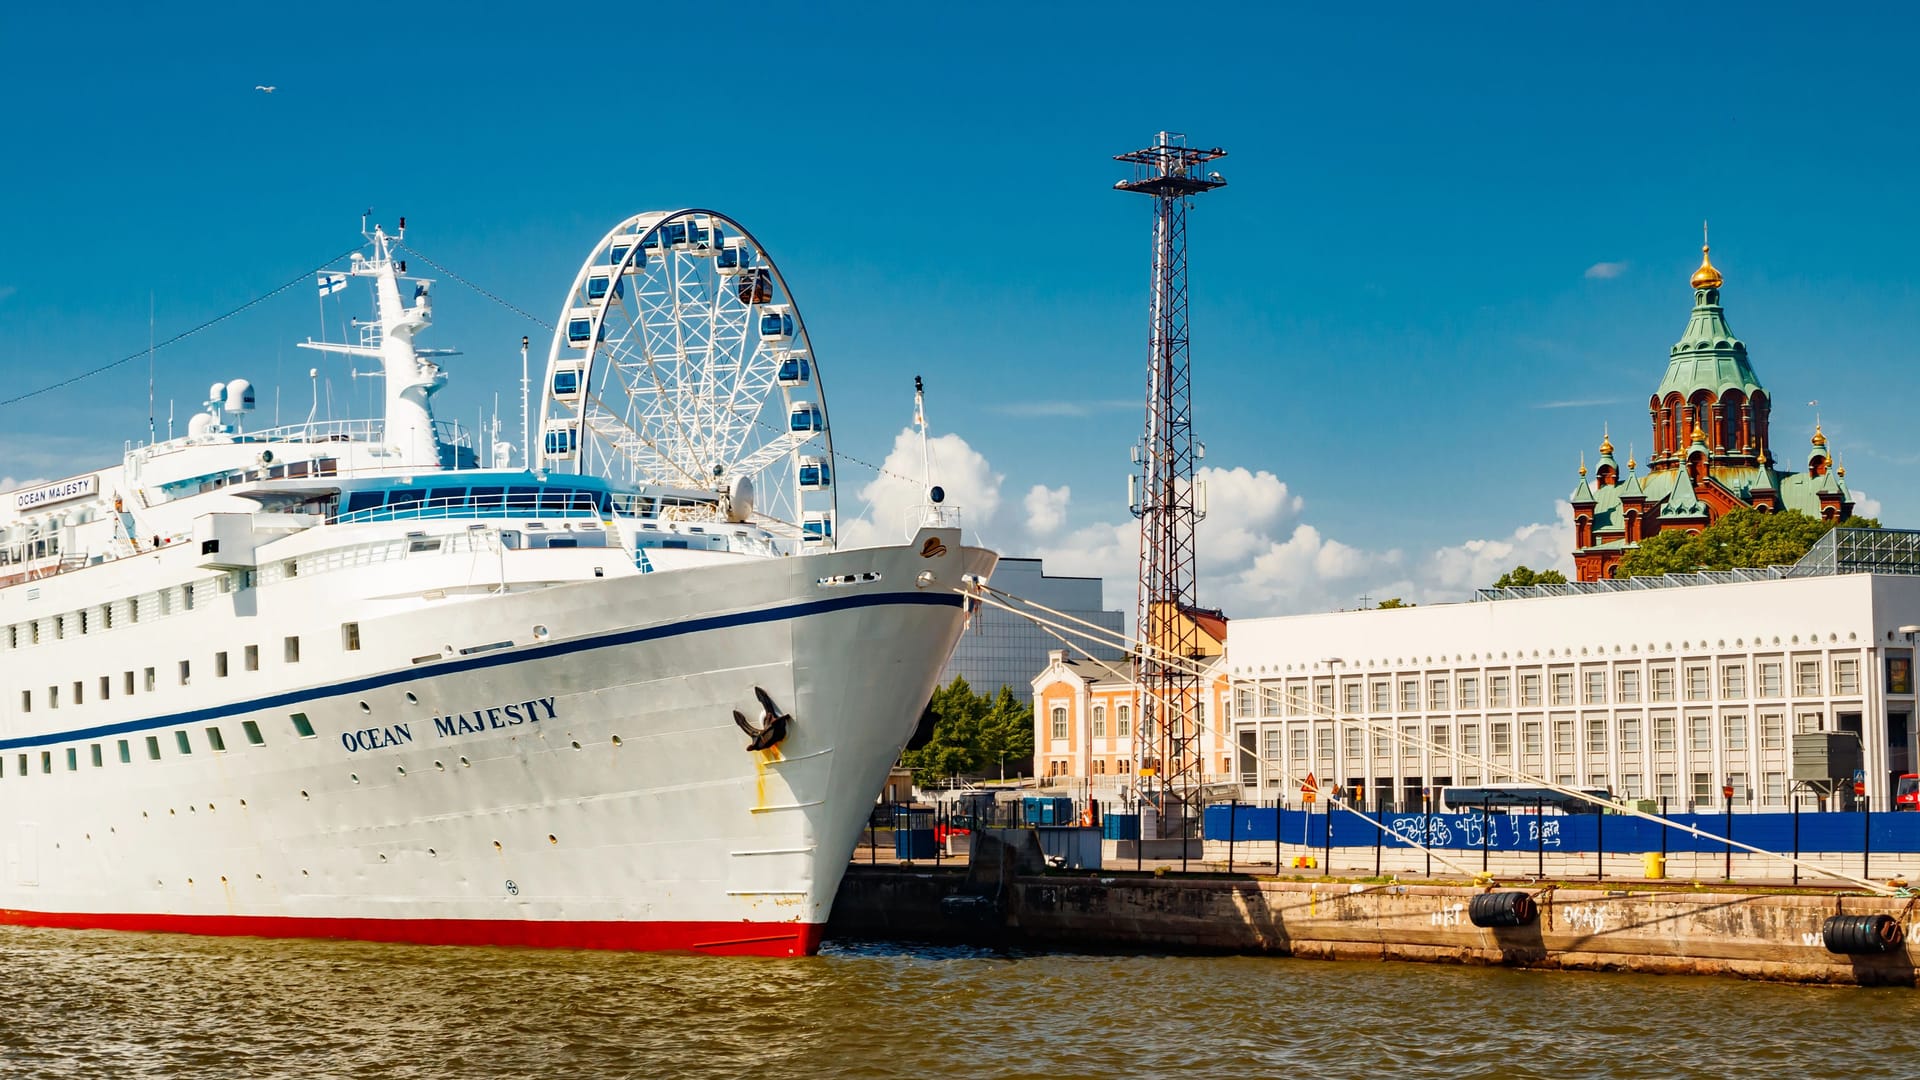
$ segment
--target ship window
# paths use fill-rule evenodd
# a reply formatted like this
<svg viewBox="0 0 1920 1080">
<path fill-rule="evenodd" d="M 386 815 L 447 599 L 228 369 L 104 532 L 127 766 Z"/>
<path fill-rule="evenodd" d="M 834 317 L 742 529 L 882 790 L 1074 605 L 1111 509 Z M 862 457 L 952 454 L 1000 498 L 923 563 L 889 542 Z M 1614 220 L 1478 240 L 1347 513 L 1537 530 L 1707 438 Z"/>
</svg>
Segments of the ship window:
<svg viewBox="0 0 1920 1080">
<path fill-rule="evenodd" d="M 508 489 L 505 504 L 509 510 L 530 510 L 536 508 L 539 489 L 532 487 L 514 487 Z"/>
<path fill-rule="evenodd" d="M 243 730 L 249 743 L 253 745 L 264 745 L 264 738 L 257 722 L 246 719 L 243 723 Z"/>
<path fill-rule="evenodd" d="M 489 510 L 498 511 L 502 504 L 502 497 L 504 489 L 500 487 L 476 487 L 471 489 L 471 507 L 477 511 Z"/>
<path fill-rule="evenodd" d="M 156 669 L 152 667 L 148 667 L 144 669 L 144 686 L 146 690 L 150 692 L 156 689 L 157 684 Z"/>
<path fill-rule="evenodd" d="M 66 765 L 69 771 L 77 771 L 78 767 L 78 758 L 77 747 L 69 747 L 65 749 Z"/>
<path fill-rule="evenodd" d="M 219 651 L 215 653 L 215 676 L 224 678 L 228 676 L 228 653 L 225 651 Z"/>
<path fill-rule="evenodd" d="M 191 676 L 189 660 L 180 660 L 178 663 L 178 680 L 180 685 L 189 685 Z"/>
<path fill-rule="evenodd" d="M 416 506 L 424 500 L 426 492 L 419 489 L 397 489 L 391 492 L 387 504 L 389 508 L 403 508 Z"/>
<path fill-rule="evenodd" d="M 18 770 L 20 775 L 24 777 L 29 774 L 28 758 L 28 754 L 22 753 L 18 755 Z"/>
<path fill-rule="evenodd" d="M 127 695 L 131 695 L 135 693 L 135 673 L 131 670 L 123 672 L 123 693 Z"/>
<path fill-rule="evenodd" d="M 226 749 L 223 736 L 217 726 L 210 726 L 205 729 L 210 748 L 215 752 L 224 752 Z"/>
<path fill-rule="evenodd" d="M 76 706 L 83 703 L 83 685 L 82 681 L 76 680 L 73 684 L 73 702 Z"/>
<path fill-rule="evenodd" d="M 31 690 L 21 690 L 21 711 L 24 713 L 31 712 Z"/>
<path fill-rule="evenodd" d="M 245 671 L 257 671 L 259 667 L 259 647 L 254 644 L 249 644 L 244 648 L 243 660 Z"/>
<path fill-rule="evenodd" d="M 188 734 L 183 730 L 176 730 L 175 734 L 177 748 L 182 755 L 190 755 L 192 750 Z"/>
<path fill-rule="evenodd" d="M 292 724 L 297 734 L 303 738 L 311 738 L 315 736 L 315 732 L 307 716 L 303 713 L 292 713 L 291 718 Z"/>
<path fill-rule="evenodd" d="M 360 634 L 358 622 L 343 623 L 341 629 L 343 651 L 356 651 L 360 649 Z"/>
<path fill-rule="evenodd" d="M 49 686 L 48 693 L 49 707 L 53 709 L 59 708 L 58 686 Z"/>
<path fill-rule="evenodd" d="M 436 516 L 452 516 L 453 511 L 464 510 L 466 501 L 466 490 L 461 488 L 444 488 L 440 489 L 432 489 L 429 498 L 429 505 L 440 513 Z"/>
<path fill-rule="evenodd" d="M 131 762 L 131 753 L 129 741 L 121 738 L 117 743 L 118 756 L 121 763 L 126 764 Z"/>
<path fill-rule="evenodd" d="M 101 676 L 99 679 L 99 696 L 101 700 L 109 700 L 111 691 L 111 676 Z"/>
<path fill-rule="evenodd" d="M 299 663 L 300 655 L 300 640 L 298 636 L 289 636 L 284 639 L 284 658 L 287 663 Z"/>
<path fill-rule="evenodd" d="M 157 736 L 146 736 L 145 741 L 146 747 L 149 759 L 157 761 L 161 758 L 160 744 Z"/>
<path fill-rule="evenodd" d="M 376 490 L 374 491 L 356 491 L 349 493 L 345 512 L 349 515 L 379 506 L 384 500 L 384 492 Z"/>
<path fill-rule="evenodd" d="M 90 749 L 91 763 L 93 767 L 98 768 L 103 767 L 104 761 L 103 753 L 101 744 L 95 743 L 90 745 Z"/>
<path fill-rule="evenodd" d="M 43 751 L 41 754 L 42 774 L 50 774 L 52 771 L 52 756 L 50 751 Z"/>
</svg>

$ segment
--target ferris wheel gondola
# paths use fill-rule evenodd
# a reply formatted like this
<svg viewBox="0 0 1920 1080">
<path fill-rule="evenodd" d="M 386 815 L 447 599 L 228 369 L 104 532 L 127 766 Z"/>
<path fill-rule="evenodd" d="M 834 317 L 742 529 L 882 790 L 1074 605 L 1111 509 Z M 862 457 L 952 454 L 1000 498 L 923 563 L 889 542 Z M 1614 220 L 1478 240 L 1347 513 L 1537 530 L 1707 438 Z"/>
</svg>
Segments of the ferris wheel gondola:
<svg viewBox="0 0 1920 1080">
<path fill-rule="evenodd" d="M 806 329 L 778 267 L 740 224 L 711 210 L 637 213 L 608 232 L 588 255 L 569 290 L 550 346 L 541 413 L 541 466 L 549 471 L 579 473 L 696 496 L 685 505 L 752 521 L 798 546 L 813 549 L 833 546 L 836 509 L 832 444 L 824 389 Z"/>
</svg>

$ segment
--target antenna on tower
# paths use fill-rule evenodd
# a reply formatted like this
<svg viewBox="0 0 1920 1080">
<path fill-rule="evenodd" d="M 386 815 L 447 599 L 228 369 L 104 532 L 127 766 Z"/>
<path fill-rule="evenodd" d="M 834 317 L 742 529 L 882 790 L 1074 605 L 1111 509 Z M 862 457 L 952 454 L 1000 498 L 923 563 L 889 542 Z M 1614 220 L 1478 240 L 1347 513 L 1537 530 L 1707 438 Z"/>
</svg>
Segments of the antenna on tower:
<svg viewBox="0 0 1920 1080">
<path fill-rule="evenodd" d="M 1191 817 L 1204 767 L 1200 751 L 1199 681 L 1185 666 L 1199 651 L 1199 632 L 1190 613 L 1196 608 L 1195 526 L 1200 517 L 1193 480 L 1196 451 L 1192 428 L 1187 322 L 1186 212 L 1192 197 L 1226 185 L 1225 177 L 1202 168 L 1227 153 L 1221 148 L 1199 149 L 1185 145 L 1185 135 L 1162 131 L 1154 145 L 1114 157 L 1135 167 L 1133 177 L 1114 184 L 1117 190 L 1146 194 L 1154 200 L 1150 336 L 1144 436 L 1138 456 L 1138 491 L 1130 493 L 1131 508 L 1142 524 L 1136 631 L 1142 644 L 1134 659 L 1135 680 L 1141 694 L 1141 773 L 1159 778 L 1152 798 L 1163 831 L 1173 822 L 1185 869 Z"/>
<path fill-rule="evenodd" d="M 522 428 L 522 445 L 523 461 L 530 470 L 533 459 L 531 455 L 529 398 L 530 388 L 530 381 L 528 364 L 529 338 L 523 335 L 520 350 L 522 365 L 521 396 Z"/>
</svg>

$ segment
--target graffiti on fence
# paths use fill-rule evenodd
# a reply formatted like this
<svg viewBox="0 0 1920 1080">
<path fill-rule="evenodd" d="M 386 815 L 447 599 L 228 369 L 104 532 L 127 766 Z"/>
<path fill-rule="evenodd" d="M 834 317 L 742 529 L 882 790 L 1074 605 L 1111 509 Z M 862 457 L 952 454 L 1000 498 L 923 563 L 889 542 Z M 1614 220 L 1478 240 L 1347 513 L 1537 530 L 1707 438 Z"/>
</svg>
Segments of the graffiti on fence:
<svg viewBox="0 0 1920 1080">
<path fill-rule="evenodd" d="M 1553 817 L 1456 815 L 1405 815 L 1391 818 L 1387 823 L 1388 834 L 1395 840 L 1406 845 L 1440 848 L 1490 849 L 1541 848 L 1559 849 L 1562 845 L 1561 821 Z"/>
</svg>

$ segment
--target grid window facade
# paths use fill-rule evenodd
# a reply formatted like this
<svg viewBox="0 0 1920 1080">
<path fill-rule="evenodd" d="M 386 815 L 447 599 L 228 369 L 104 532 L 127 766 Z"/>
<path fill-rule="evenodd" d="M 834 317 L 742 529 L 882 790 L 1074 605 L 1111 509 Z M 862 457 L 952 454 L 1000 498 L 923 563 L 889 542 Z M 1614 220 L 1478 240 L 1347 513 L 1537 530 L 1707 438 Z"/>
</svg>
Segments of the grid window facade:
<svg viewBox="0 0 1920 1080">
<path fill-rule="evenodd" d="M 1722 717 L 1722 728 L 1723 748 L 1729 751 L 1738 751 L 1747 749 L 1747 719 L 1744 715 L 1730 714 Z"/>
<path fill-rule="evenodd" d="M 1606 674 L 1604 670 L 1595 669 L 1584 672 L 1584 678 L 1583 703 L 1587 705 L 1601 705 L 1606 703 Z"/>
<path fill-rule="evenodd" d="M 1815 697 L 1821 694 L 1820 666 L 1817 660 L 1794 661 L 1794 689 L 1797 697 Z"/>
<path fill-rule="evenodd" d="M 1502 674 L 1488 676 L 1489 706 L 1493 708 L 1510 708 L 1510 676 Z"/>
<path fill-rule="evenodd" d="M 1650 700 L 1657 702 L 1672 702 L 1675 698 L 1675 673 L 1672 667 L 1657 667 L 1651 670 L 1651 691 Z"/>
<path fill-rule="evenodd" d="M 1687 717 L 1688 740 L 1689 751 L 1696 753 L 1710 752 L 1711 748 L 1711 718 L 1705 715 L 1691 715 Z"/>
<path fill-rule="evenodd" d="M 1723 699 L 1732 700 L 1743 699 L 1746 695 L 1746 669 L 1744 664 L 1726 664 L 1721 668 L 1721 695 Z"/>
<path fill-rule="evenodd" d="M 1709 669 L 1704 665 L 1689 665 L 1685 672 L 1685 692 L 1687 701 L 1703 701 L 1709 699 L 1710 691 Z"/>
<path fill-rule="evenodd" d="M 1542 676 L 1536 672 L 1521 675 L 1521 707 L 1539 707 L 1542 703 Z"/>
<path fill-rule="evenodd" d="M 1572 705 L 1574 698 L 1574 674 L 1569 671 L 1560 671 L 1552 673 L 1552 703 L 1557 706 Z"/>
<path fill-rule="evenodd" d="M 1471 709 L 1479 707 L 1479 681 L 1477 677 L 1471 676 L 1462 676 L 1458 681 L 1458 707 L 1462 709 Z"/>
<path fill-rule="evenodd" d="M 1618 698 L 1619 702 L 1628 704 L 1637 703 L 1641 700 L 1641 674 L 1638 670 L 1624 669 L 1617 673 Z"/>
<path fill-rule="evenodd" d="M 1836 695 L 1851 695 L 1860 693 L 1859 662 L 1858 658 L 1841 658 L 1833 661 L 1833 690 Z"/>
</svg>

